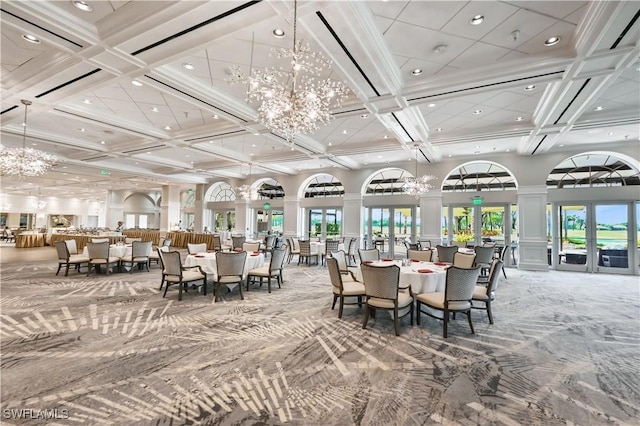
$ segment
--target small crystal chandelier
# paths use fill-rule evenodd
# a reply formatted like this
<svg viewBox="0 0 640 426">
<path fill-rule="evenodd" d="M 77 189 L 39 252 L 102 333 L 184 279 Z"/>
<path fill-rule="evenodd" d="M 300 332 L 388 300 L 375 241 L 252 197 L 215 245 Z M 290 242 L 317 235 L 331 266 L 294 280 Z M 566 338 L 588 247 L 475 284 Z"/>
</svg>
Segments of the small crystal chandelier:
<svg viewBox="0 0 640 426">
<path fill-rule="evenodd" d="M 318 128 L 319 124 L 328 124 L 332 117 L 330 108 L 339 107 L 348 94 L 349 90 L 344 82 L 320 77 L 324 71 L 330 69 L 332 62 L 319 53 L 311 51 L 309 45 L 297 40 L 297 0 L 294 3 L 293 38 L 293 49 L 272 49 L 271 55 L 281 59 L 290 58 L 289 65 L 285 67 L 272 67 L 261 70 L 250 71 L 249 77 L 245 77 L 238 66 L 232 67 L 229 83 L 247 83 L 247 102 L 259 102 L 258 112 L 260 121 L 272 132 L 282 137 L 292 144 L 297 135 L 312 133 Z"/>
<path fill-rule="evenodd" d="M 252 163 L 249 163 L 249 184 L 244 184 L 238 187 L 236 190 L 240 197 L 241 198 L 246 201 L 256 200 L 258 195 L 256 189 L 252 187 L 251 182 L 251 167 Z"/>
<path fill-rule="evenodd" d="M 402 188 L 404 193 L 413 196 L 417 199 L 421 196 L 429 192 L 429 190 L 434 188 L 432 184 L 428 183 L 436 177 L 432 175 L 426 175 L 418 176 L 418 156 L 419 144 L 415 144 L 415 177 L 407 177 L 403 178 L 403 184 Z"/>
<path fill-rule="evenodd" d="M 27 117 L 27 107 L 33 103 L 28 100 L 20 100 L 25 107 L 23 129 L 23 144 L 22 148 L 3 148 L 0 152 L 0 172 L 4 175 L 12 175 L 20 178 L 37 176 L 46 173 L 48 169 L 52 167 L 54 162 L 56 161 L 56 157 L 41 151 L 26 147 Z"/>
</svg>

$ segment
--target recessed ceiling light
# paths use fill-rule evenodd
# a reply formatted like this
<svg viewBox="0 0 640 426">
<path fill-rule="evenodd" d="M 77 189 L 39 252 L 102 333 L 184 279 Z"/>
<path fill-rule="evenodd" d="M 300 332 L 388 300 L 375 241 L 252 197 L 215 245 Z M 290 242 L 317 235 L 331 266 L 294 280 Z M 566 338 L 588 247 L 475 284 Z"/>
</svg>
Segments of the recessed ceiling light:
<svg viewBox="0 0 640 426">
<path fill-rule="evenodd" d="M 609 132 L 608 135 L 610 136 L 614 136 L 615 134 L 615 132 Z"/>
<path fill-rule="evenodd" d="M 362 114 L 361 117 L 363 119 L 365 119 L 369 117 L 369 114 Z"/>
<path fill-rule="evenodd" d="M 31 143 L 32 146 L 37 146 L 37 143 Z"/>
<path fill-rule="evenodd" d="M 537 87 L 534 85 L 529 85 L 525 87 L 524 90 L 529 91 L 533 90 Z"/>
<path fill-rule="evenodd" d="M 277 38 L 282 38 L 286 35 L 285 34 L 284 30 L 280 29 L 281 28 L 277 28 L 272 31 L 273 36 Z"/>
<path fill-rule="evenodd" d="M 171 130 L 172 128 L 171 127 L 167 125 L 167 126 L 164 127 L 165 130 Z"/>
<path fill-rule="evenodd" d="M 149 152 L 145 153 L 147 154 L 151 154 L 150 150 Z"/>
<path fill-rule="evenodd" d="M 384 135 L 383 138 L 384 139 L 388 139 L 389 136 L 388 135 Z"/>
<path fill-rule="evenodd" d="M 256 147 L 256 144 L 255 143 L 250 146 L 255 147 Z"/>
<path fill-rule="evenodd" d="M 216 114 L 215 113 L 212 117 L 212 118 L 217 120 L 218 118 L 219 120 L 219 116 Z"/>
<path fill-rule="evenodd" d="M 441 128 L 436 128 L 436 132 L 441 132 L 444 130 Z"/>
<path fill-rule="evenodd" d="M 346 129 L 342 131 L 342 134 L 347 134 L 348 133 Z"/>
<path fill-rule="evenodd" d="M 79 128 L 78 130 L 81 132 L 85 132 L 85 128 Z"/>
<path fill-rule="evenodd" d="M 559 147 L 563 147 L 564 145 L 565 144 L 560 144 Z"/>
<path fill-rule="evenodd" d="M 423 73 L 423 70 L 419 68 L 418 68 L 411 70 L 411 74 L 414 76 L 417 76 Z"/>
<path fill-rule="evenodd" d="M 195 66 L 191 63 L 184 63 L 183 62 L 182 67 L 188 70 L 194 70 L 195 68 Z"/>
<path fill-rule="evenodd" d="M 472 18 L 471 17 L 470 23 L 473 25 L 477 25 L 481 24 L 484 20 L 484 16 L 482 15 L 477 15 Z"/>
<path fill-rule="evenodd" d="M 103 140 L 99 142 L 104 145 L 105 144 L 107 143 Z"/>
<path fill-rule="evenodd" d="M 480 110 L 475 110 L 473 113 L 473 114 L 478 115 L 482 113 L 484 111 Z"/>
<path fill-rule="evenodd" d="M 86 12 L 90 12 L 93 11 L 93 7 L 91 5 L 84 1 L 79 1 L 77 0 L 72 2 L 75 7 L 81 10 Z"/>
<path fill-rule="evenodd" d="M 83 101 L 82 102 L 86 104 L 90 104 L 93 102 L 89 99 L 83 99 Z"/>
<path fill-rule="evenodd" d="M 143 83 L 140 82 L 136 80 L 132 80 L 131 83 L 133 85 L 137 87 L 139 87 L 143 86 Z"/>
<path fill-rule="evenodd" d="M 520 116 L 516 118 L 516 121 L 523 121 L 524 118 Z"/>
<path fill-rule="evenodd" d="M 448 154 L 448 157 L 451 158 L 452 156 L 452 154 Z"/>
<path fill-rule="evenodd" d="M 427 105 L 429 108 L 434 108 L 436 105 L 437 104 L 431 103 Z"/>
<path fill-rule="evenodd" d="M 598 106 L 593 110 L 596 111 L 601 111 L 605 108 L 602 106 Z"/>
<path fill-rule="evenodd" d="M 330 142 L 329 141 L 328 146 L 332 146 L 332 142 Z"/>
<path fill-rule="evenodd" d="M 40 39 L 30 34 L 23 34 L 22 37 L 25 40 L 31 43 L 38 44 L 42 43 L 41 42 Z"/>
<path fill-rule="evenodd" d="M 151 110 L 153 112 L 159 112 L 159 109 L 156 107 L 152 107 Z"/>
<path fill-rule="evenodd" d="M 510 149 L 506 149 L 506 152 L 510 152 Z"/>
<path fill-rule="evenodd" d="M 553 46 L 559 43 L 561 39 L 559 36 L 554 36 L 552 37 L 551 37 L 544 42 L 544 45 L 548 47 Z"/>
</svg>

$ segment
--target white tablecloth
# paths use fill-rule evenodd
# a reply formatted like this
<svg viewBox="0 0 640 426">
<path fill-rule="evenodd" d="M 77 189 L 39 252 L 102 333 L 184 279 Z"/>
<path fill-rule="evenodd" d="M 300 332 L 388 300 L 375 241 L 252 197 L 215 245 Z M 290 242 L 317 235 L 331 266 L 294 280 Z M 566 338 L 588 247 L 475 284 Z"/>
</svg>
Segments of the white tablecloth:
<svg viewBox="0 0 640 426">
<path fill-rule="evenodd" d="M 323 242 L 310 242 L 310 247 L 312 256 L 313 255 L 326 255 L 326 244 Z M 343 243 L 339 243 L 338 246 L 338 250 L 346 251 L 345 250 L 345 246 Z"/>
<path fill-rule="evenodd" d="M 198 253 L 196 254 L 191 254 L 186 257 L 184 263 L 185 266 L 194 266 L 199 265 L 208 276 L 212 276 L 213 280 L 217 280 L 217 274 L 216 253 Z M 246 278 L 248 272 L 252 269 L 264 266 L 265 262 L 265 258 L 263 252 L 256 255 L 247 252 L 243 277 Z"/>
<path fill-rule="evenodd" d="M 446 267 L 437 265 L 431 262 L 412 262 L 411 266 L 401 266 L 401 261 L 375 261 L 370 264 L 374 266 L 388 266 L 394 264 L 400 266 L 400 286 L 411 286 L 412 293 L 415 294 L 444 291 L 446 282 Z M 362 273 L 359 267 L 356 271 L 356 278 L 362 282 Z M 420 270 L 431 270 L 431 273 L 422 273 L 417 271 Z"/>
<path fill-rule="evenodd" d="M 110 245 L 109 256 L 121 258 L 127 256 L 131 256 L 132 252 L 132 245 L 123 245 L 119 246 L 114 244 L 115 245 Z M 88 257 L 88 248 L 85 246 L 82 253 L 84 256 Z"/>
</svg>

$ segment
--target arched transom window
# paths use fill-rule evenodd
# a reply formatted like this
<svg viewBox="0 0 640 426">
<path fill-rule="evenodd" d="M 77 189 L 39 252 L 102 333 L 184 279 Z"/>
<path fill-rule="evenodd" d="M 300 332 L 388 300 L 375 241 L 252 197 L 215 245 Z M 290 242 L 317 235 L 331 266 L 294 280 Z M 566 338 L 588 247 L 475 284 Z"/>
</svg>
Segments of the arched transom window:
<svg viewBox="0 0 640 426">
<path fill-rule="evenodd" d="M 518 188 L 515 179 L 510 172 L 499 165 L 487 162 L 474 162 L 462 166 L 453 172 L 444 180 L 442 188 L 443 192 L 464 192 L 487 191 L 495 191 L 514 190 Z"/>
<path fill-rule="evenodd" d="M 556 188 L 609 187 L 636 185 L 640 185 L 640 177 L 638 171 L 628 164 L 617 157 L 607 154 L 582 154 L 570 158 L 564 161 L 551 171 L 547 179 L 547 188 Z"/>
<path fill-rule="evenodd" d="M 283 199 L 285 195 L 283 187 L 281 186 L 279 182 L 273 179 L 265 179 L 259 186 L 257 191 L 259 199 L 269 200 L 276 199 Z"/>
<path fill-rule="evenodd" d="M 411 173 L 401 169 L 389 169 L 380 172 L 373 176 L 366 186 L 365 195 L 387 195 L 404 194 L 403 185 L 403 179 L 407 177 L 414 177 Z"/>
<path fill-rule="evenodd" d="M 305 189 L 304 194 L 304 198 L 338 197 L 343 196 L 344 194 L 344 188 L 341 182 L 331 175 L 325 174 L 314 177 L 309 183 Z"/>
<path fill-rule="evenodd" d="M 236 195 L 234 190 L 231 185 L 225 182 L 220 182 L 211 187 L 208 191 L 208 197 L 205 197 L 206 200 L 210 202 L 215 202 L 236 201 Z"/>
<path fill-rule="evenodd" d="M 195 206 L 195 193 L 191 192 L 190 192 L 184 200 L 184 208 L 194 208 Z"/>
</svg>

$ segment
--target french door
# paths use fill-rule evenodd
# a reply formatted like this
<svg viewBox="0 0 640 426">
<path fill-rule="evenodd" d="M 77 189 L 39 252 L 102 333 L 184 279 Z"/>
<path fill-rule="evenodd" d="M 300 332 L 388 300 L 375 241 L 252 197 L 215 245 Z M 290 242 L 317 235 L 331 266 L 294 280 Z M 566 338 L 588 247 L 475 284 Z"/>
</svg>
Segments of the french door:
<svg viewBox="0 0 640 426">
<path fill-rule="evenodd" d="M 385 257 L 402 257 L 406 255 L 406 248 L 403 241 L 407 240 L 413 242 L 417 241 L 417 236 L 419 231 L 418 210 L 418 206 L 410 206 L 402 207 L 369 207 L 366 214 L 363 232 L 365 236 L 367 248 L 378 248 Z"/>
<path fill-rule="evenodd" d="M 635 219 L 632 214 L 634 207 L 632 203 L 602 203 L 594 202 L 592 203 L 560 203 L 555 205 L 553 220 L 553 245 L 548 247 L 549 259 L 549 264 L 559 270 L 564 270 L 586 272 L 599 272 L 628 274 L 633 273 L 633 264 L 637 261 L 636 244 L 634 239 Z"/>
</svg>

